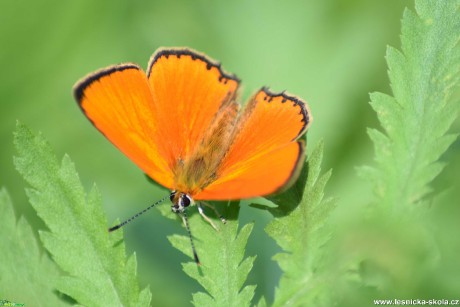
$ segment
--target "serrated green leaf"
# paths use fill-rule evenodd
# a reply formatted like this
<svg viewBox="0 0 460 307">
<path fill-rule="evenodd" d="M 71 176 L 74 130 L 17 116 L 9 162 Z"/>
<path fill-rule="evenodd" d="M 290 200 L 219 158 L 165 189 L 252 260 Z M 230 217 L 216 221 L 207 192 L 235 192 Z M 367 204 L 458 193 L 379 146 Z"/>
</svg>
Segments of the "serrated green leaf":
<svg viewBox="0 0 460 307">
<path fill-rule="evenodd" d="M 265 297 L 261 297 L 261 298 L 256 306 L 259 307 L 266 307 L 268 306 L 266 301 Z"/>
<path fill-rule="evenodd" d="M 426 214 L 433 190 L 430 184 L 441 172 L 446 163 L 437 161 L 455 140 L 457 135 L 445 134 L 458 114 L 459 103 L 453 99 L 454 88 L 460 84 L 460 56 L 458 43 L 460 39 L 460 21 L 459 14 L 460 0 L 441 1 L 416 0 L 416 13 L 406 9 L 402 20 L 401 51 L 389 46 L 386 54 L 393 97 L 379 93 L 371 94 L 371 105 L 376 112 L 384 132 L 369 129 L 369 135 L 374 144 L 376 167 L 360 167 L 360 174 L 373 183 L 376 197 L 375 207 L 351 221 L 349 226 L 337 235 L 335 253 L 342 256 L 336 258 L 336 266 L 342 268 L 348 281 L 336 287 L 342 296 L 344 306 L 361 306 L 367 304 L 373 299 L 395 297 L 421 297 L 429 295 L 430 299 L 447 297 L 441 294 L 449 287 L 441 286 L 436 290 L 438 283 L 435 277 L 443 265 L 445 255 L 440 254 L 439 243 L 434 240 L 434 229 L 438 228 L 430 210 L 430 217 Z M 443 280 L 459 274 L 443 272 Z M 457 263 L 451 262 L 450 267 L 455 268 Z"/>
<path fill-rule="evenodd" d="M 15 164 L 17 169 L 32 187 L 27 193 L 31 203 L 38 215 L 45 223 L 50 230 L 40 232 L 40 237 L 45 247 L 51 254 L 55 262 L 59 265 L 66 275 L 56 280 L 55 286 L 60 291 L 70 296 L 83 305 L 90 306 L 148 306 L 151 296 L 148 290 L 140 291 L 136 277 L 136 260 L 133 254 L 127 261 L 124 243 L 122 243 L 122 231 L 108 234 L 106 220 L 102 210 L 100 194 L 95 187 L 86 196 L 73 164 L 68 156 L 64 156 L 61 164 L 59 164 L 51 148 L 41 135 L 36 136 L 22 124 L 18 124 L 14 141 L 19 155 L 15 158 Z"/>
<path fill-rule="evenodd" d="M 388 208 L 398 207 L 405 208 L 414 208 L 411 205 L 422 201 L 431 190 L 428 185 L 442 171 L 442 165 L 437 161 L 457 137 L 446 133 L 459 112 L 459 103 L 451 98 L 455 88 L 459 86 L 460 74 L 460 49 L 458 45 L 460 38 L 460 23 L 459 12 L 460 2 L 456 0 L 441 1 L 427 0 L 418 0 L 416 4 L 416 13 L 406 9 L 402 20 L 401 51 L 388 47 L 386 57 L 389 69 L 389 76 L 394 97 L 379 93 L 371 93 L 371 105 L 376 112 L 385 134 L 372 130 L 368 131 L 375 147 L 376 168 L 379 176 L 368 176 L 374 183 L 379 203 Z M 366 172 L 369 175 L 376 172 Z"/>
<path fill-rule="evenodd" d="M 207 293 L 200 292 L 193 294 L 193 305 L 198 306 L 249 306 L 254 295 L 255 286 L 251 285 L 244 286 L 248 275 L 252 268 L 255 257 L 244 257 L 246 244 L 253 227 L 252 223 L 244 225 L 238 232 L 238 222 L 239 202 L 230 202 L 226 204 L 213 204 L 228 221 L 225 225 L 215 218 L 215 214 L 210 210 L 208 217 L 212 219 L 220 231 L 217 231 L 196 212 L 188 216 L 197 251 L 202 265 L 198 266 L 193 262 L 183 263 L 183 269 L 188 275 L 198 281 Z M 168 238 L 172 245 L 193 259 L 189 237 L 182 235 L 173 235 Z M 190 214 L 194 208 L 188 210 Z"/>
<path fill-rule="evenodd" d="M 279 253 L 273 257 L 278 263 L 284 273 L 276 290 L 274 306 L 306 306 L 320 299 L 327 294 L 325 290 L 326 278 L 321 272 L 321 259 L 323 255 L 322 247 L 328 239 L 329 233 L 324 226 L 328 217 L 335 206 L 335 201 L 331 199 L 323 199 L 325 186 L 331 174 L 331 170 L 320 176 L 323 147 L 324 143 L 320 142 L 309 158 L 306 164 L 308 175 L 307 182 L 303 182 L 304 188 L 303 196 L 297 207 L 283 216 L 279 210 L 271 209 L 278 217 L 267 225 L 266 231 L 277 243 L 283 249 L 283 253 Z M 277 203 L 280 207 L 292 201 L 288 198 L 280 199 L 284 203 Z"/>
<path fill-rule="evenodd" d="M 0 191 L 0 224 L 2 227 L 0 234 L 0 248 L 2 255 L 0 265 L 0 300 L 6 300 L 12 303 L 25 304 L 25 306 L 64 306 L 69 305 L 58 298 L 55 292 L 54 282 L 59 276 L 58 267 L 45 255 L 40 255 L 37 241 L 30 226 L 26 220 L 21 217 L 17 222 L 13 210 L 13 205 L 6 189 L 2 188 Z"/>
</svg>

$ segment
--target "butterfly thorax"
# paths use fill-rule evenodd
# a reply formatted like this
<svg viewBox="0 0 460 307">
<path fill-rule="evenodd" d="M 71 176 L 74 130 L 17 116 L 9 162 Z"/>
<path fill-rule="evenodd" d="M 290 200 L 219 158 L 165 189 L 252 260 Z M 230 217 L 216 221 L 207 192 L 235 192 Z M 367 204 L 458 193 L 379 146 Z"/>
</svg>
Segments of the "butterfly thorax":
<svg viewBox="0 0 460 307">
<path fill-rule="evenodd" d="M 236 118 L 237 118 L 239 105 L 232 100 L 224 103 L 212 122 L 201 140 L 190 156 L 177 159 L 174 169 L 176 191 L 177 190 L 192 196 L 197 194 L 207 186 L 218 178 L 218 168 L 228 150 L 234 135 Z"/>
</svg>

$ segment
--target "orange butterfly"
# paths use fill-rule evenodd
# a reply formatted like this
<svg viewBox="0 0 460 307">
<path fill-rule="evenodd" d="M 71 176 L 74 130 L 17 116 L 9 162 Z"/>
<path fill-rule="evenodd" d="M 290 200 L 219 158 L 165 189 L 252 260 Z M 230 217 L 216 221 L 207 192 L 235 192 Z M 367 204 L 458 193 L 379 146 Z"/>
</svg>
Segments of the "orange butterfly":
<svg viewBox="0 0 460 307">
<path fill-rule="evenodd" d="M 181 214 L 189 232 L 185 209 L 196 200 L 233 200 L 267 195 L 284 190 L 296 180 L 304 161 L 306 143 L 298 138 L 306 131 L 312 120 L 308 105 L 298 98 L 282 93 L 276 94 L 263 87 L 251 98 L 242 112 L 237 97 L 239 79 L 235 76 L 224 72 L 218 64 L 204 55 L 186 48 L 157 49 L 150 60 L 146 74 L 138 65 L 130 63 L 111 66 L 88 75 L 74 86 L 74 96 L 83 112 L 97 129 L 146 173 L 151 178 L 171 191 L 172 211 Z M 210 222 L 203 212 L 200 201 L 198 207 L 200 214 Z M 115 231 L 132 219 L 109 229 Z M 195 262 L 200 263 L 193 247 Z M 135 217 L 153 207 L 158 202 L 139 213 Z"/>
</svg>

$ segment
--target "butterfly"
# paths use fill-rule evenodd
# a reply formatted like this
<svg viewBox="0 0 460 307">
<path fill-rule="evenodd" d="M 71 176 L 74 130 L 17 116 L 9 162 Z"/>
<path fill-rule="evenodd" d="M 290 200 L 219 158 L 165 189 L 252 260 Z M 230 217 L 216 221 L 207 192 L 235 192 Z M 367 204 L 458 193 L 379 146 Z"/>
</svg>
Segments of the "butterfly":
<svg viewBox="0 0 460 307">
<path fill-rule="evenodd" d="M 85 115 L 100 132 L 152 179 L 171 191 L 172 211 L 181 215 L 190 235 L 185 208 L 197 203 L 200 214 L 215 227 L 202 211 L 203 200 L 235 200 L 267 195 L 285 190 L 297 179 L 303 164 L 305 155 L 305 142 L 300 138 L 312 122 L 311 112 L 307 104 L 298 98 L 283 92 L 275 93 L 264 87 L 257 91 L 249 100 L 244 108 L 240 107 L 238 92 L 240 81 L 235 75 L 225 72 L 218 63 L 203 54 L 187 48 L 161 48 L 152 55 L 145 73 L 138 64 L 126 63 L 107 67 L 90 74 L 74 85 L 74 97 Z M 165 199 L 162 199 L 125 222 L 108 229 L 112 232 Z M 199 263 L 190 234 L 195 262 Z"/>
</svg>

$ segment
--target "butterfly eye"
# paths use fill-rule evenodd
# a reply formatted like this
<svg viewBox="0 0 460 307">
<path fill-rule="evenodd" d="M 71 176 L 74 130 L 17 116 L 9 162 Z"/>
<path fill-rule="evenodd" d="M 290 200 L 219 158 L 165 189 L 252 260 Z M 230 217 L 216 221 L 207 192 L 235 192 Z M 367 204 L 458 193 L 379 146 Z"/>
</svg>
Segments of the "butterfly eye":
<svg viewBox="0 0 460 307">
<path fill-rule="evenodd" d="M 176 191 L 172 191 L 169 197 L 171 202 L 173 202 L 175 195 L 176 195 Z"/>
<path fill-rule="evenodd" d="M 192 200 L 191 199 L 188 195 L 184 194 L 183 194 L 181 198 L 182 198 L 182 203 L 183 207 L 187 207 L 191 204 Z"/>
</svg>

